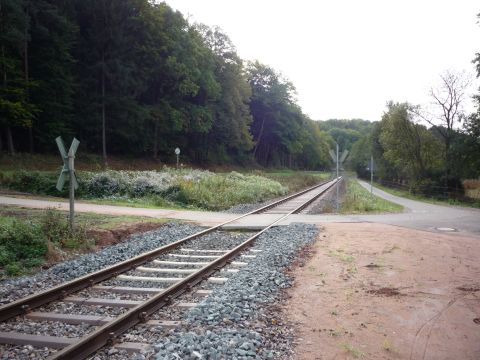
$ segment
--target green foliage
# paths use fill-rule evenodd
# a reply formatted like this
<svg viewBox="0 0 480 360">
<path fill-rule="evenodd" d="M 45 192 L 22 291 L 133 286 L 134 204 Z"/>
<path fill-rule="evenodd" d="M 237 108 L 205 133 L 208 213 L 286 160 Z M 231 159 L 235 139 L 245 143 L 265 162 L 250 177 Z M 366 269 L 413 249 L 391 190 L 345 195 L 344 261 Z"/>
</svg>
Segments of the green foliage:
<svg viewBox="0 0 480 360">
<path fill-rule="evenodd" d="M 400 212 L 404 209 L 402 206 L 388 201 L 371 194 L 355 180 L 349 178 L 346 185 L 346 194 L 340 210 L 343 213 L 381 213 L 385 212 L 390 213 Z"/>
<path fill-rule="evenodd" d="M 331 173 L 327 172 L 307 172 L 297 171 L 286 170 L 282 171 L 270 172 L 259 171 L 255 171 L 254 174 L 274 180 L 278 182 L 282 185 L 288 189 L 288 193 L 291 194 L 300 191 L 317 184 L 329 178 Z"/>
<path fill-rule="evenodd" d="M 38 226 L 28 222 L 14 221 L 11 225 L 0 228 L 0 267 L 4 268 L 8 275 L 19 275 L 23 268 L 29 268 L 37 266 L 42 263 L 48 249 L 46 239 Z"/>
<path fill-rule="evenodd" d="M 251 130 L 255 143 L 253 155 L 259 164 L 266 166 L 285 167 L 296 168 L 300 167 L 309 169 L 326 167 L 327 161 L 327 143 L 325 137 L 320 131 L 317 124 L 313 122 L 302 112 L 295 99 L 295 88 L 292 83 L 271 68 L 258 62 L 249 63 L 247 68 L 248 80 L 252 89 L 252 97 L 250 103 L 250 109 L 253 119 Z"/>
<path fill-rule="evenodd" d="M 0 179 L 1 185 L 19 191 L 37 194 L 57 196 L 60 195 L 67 195 L 68 189 L 61 193 L 55 188 L 58 176 L 58 173 L 37 171 L 26 171 L 20 170 L 4 175 L 3 179 Z"/>
<path fill-rule="evenodd" d="M 224 209 L 240 203 L 253 202 L 260 202 L 273 197 L 285 194 L 287 189 L 278 182 L 261 176 L 253 175 L 244 175 L 234 172 L 227 174 L 217 174 L 207 171 L 189 169 L 173 170 L 168 168 L 161 171 L 108 171 L 96 173 L 86 172 L 78 173 L 80 187 L 76 192 L 77 198 L 94 199 L 107 199 L 135 204 L 145 204 L 153 206 L 180 206 L 195 207 L 210 210 Z M 55 187 L 58 174 L 53 172 L 21 171 L 11 173 L 0 180 L 0 185 L 6 186 L 14 190 L 30 192 L 43 195 L 68 196 L 68 186 L 60 193 Z M 313 176 L 312 181 L 319 182 Z M 299 181 L 305 180 L 301 175 Z"/>
<path fill-rule="evenodd" d="M 284 195 L 287 189 L 277 182 L 255 175 L 245 175 L 235 172 L 229 174 L 213 176 L 204 178 L 197 182 L 190 180 L 182 180 L 179 184 L 179 190 L 175 200 L 203 208 L 211 210 L 219 210 L 226 209 L 236 204 L 262 202 L 272 197 Z"/>
<path fill-rule="evenodd" d="M 22 51 L 25 40 L 25 24 L 27 21 L 27 15 L 24 11 L 24 1 L 8 0 L 3 0 L 0 6 L 0 75 L 1 79 L 0 86 L 0 126 L 9 128 L 14 127 L 18 127 L 22 128 L 31 126 L 31 122 L 36 110 L 35 106 L 29 101 L 28 96 L 29 84 L 25 80 L 22 70 Z M 8 151 L 14 152 L 13 146 Z"/>
<path fill-rule="evenodd" d="M 379 140 L 384 150 L 383 157 L 394 166 L 398 175 L 411 181 L 415 181 L 426 178 L 428 175 L 440 170 L 442 166 L 442 148 L 441 144 L 423 125 L 415 124 L 412 120 L 411 116 L 412 106 L 407 103 L 399 104 L 388 103 L 388 110 L 384 115 L 380 124 L 381 132 Z"/>
<path fill-rule="evenodd" d="M 14 153 L 14 145 L 21 151 L 56 151 L 53 139 L 62 134 L 68 142 L 73 135 L 81 140 L 81 149 L 101 153 L 127 154 L 131 156 L 148 155 L 169 164 L 175 159 L 172 150 L 177 146 L 181 148 L 183 162 L 252 165 L 255 161 L 265 166 L 319 169 L 328 166 L 327 137 L 296 105 L 294 85 L 267 66 L 255 62 L 245 67 L 229 37 L 220 29 L 197 24 L 192 26 L 183 15 L 166 4 L 145 0 L 74 0 L 66 2 L 51 0 L 25 1 L 3 0 L 0 9 L 0 70 L 3 81 L 0 85 L 0 140 L 6 139 L 9 151 Z"/>
<path fill-rule="evenodd" d="M 18 220 L 6 221 L 0 228 L 0 269 L 3 269 L 7 275 L 14 276 L 23 274 L 39 266 L 45 262 L 49 256 L 54 256 L 53 252 L 65 249 L 83 249 L 88 248 L 91 244 L 86 234 L 86 229 L 85 225 L 77 225 L 73 231 L 70 230 L 66 216 L 61 212 L 51 209 L 47 209 L 35 222 Z"/>
<path fill-rule="evenodd" d="M 370 121 L 366 120 L 358 119 L 328 119 L 330 120 L 321 121 L 322 130 L 329 132 L 334 129 L 352 130 L 353 131 L 361 134 L 362 135 L 366 135 L 370 133 L 374 125 L 374 123 Z"/>
<path fill-rule="evenodd" d="M 69 223 L 65 213 L 52 209 L 46 209 L 39 222 L 39 226 L 42 233 L 48 242 L 59 248 L 76 249 L 86 248 L 91 245 L 86 234 L 86 228 L 84 224 L 77 224 L 72 231 L 70 228 Z"/>
</svg>

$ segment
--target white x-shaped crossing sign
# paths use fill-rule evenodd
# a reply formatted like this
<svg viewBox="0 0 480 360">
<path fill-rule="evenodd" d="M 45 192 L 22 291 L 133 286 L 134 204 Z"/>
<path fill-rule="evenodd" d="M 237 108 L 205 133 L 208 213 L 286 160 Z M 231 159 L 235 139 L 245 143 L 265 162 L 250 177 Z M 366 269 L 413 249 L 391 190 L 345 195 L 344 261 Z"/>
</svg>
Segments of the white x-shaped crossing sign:
<svg viewBox="0 0 480 360">
<path fill-rule="evenodd" d="M 57 137 L 55 140 L 56 142 L 64 163 L 57 182 L 56 187 L 61 192 L 66 181 L 67 175 L 69 175 L 71 170 L 72 170 L 73 174 L 71 181 L 73 181 L 74 189 L 78 189 L 78 181 L 77 181 L 73 166 L 73 161 L 76 152 L 80 143 L 76 138 L 74 138 L 67 154 L 64 143 L 61 137 Z M 72 159 L 71 163 L 69 160 L 70 156 Z M 73 168 L 70 170 L 70 166 Z"/>
</svg>

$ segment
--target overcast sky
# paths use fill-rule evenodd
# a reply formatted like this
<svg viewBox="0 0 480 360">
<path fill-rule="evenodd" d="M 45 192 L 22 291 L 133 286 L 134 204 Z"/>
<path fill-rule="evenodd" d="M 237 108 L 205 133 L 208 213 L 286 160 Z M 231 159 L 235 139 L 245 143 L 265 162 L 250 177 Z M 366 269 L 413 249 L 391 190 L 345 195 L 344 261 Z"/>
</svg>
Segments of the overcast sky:
<svg viewBox="0 0 480 360">
<path fill-rule="evenodd" d="M 381 119 L 387 100 L 402 101 L 420 104 L 429 102 L 428 89 L 438 83 L 440 73 L 448 69 L 468 72 L 475 76 L 474 66 L 471 62 L 476 52 L 480 52 L 480 27 L 476 16 L 480 11 L 480 1 L 466 0 L 377 0 L 349 0 L 323 1 L 301 0 L 292 1 L 280 0 L 166 0 L 169 5 L 183 13 L 192 22 L 201 22 L 211 26 L 217 25 L 223 29 L 232 40 L 242 58 L 249 60 L 257 59 L 281 72 L 295 84 L 298 94 L 298 101 L 304 112 L 313 119 L 346 118 Z"/>
</svg>

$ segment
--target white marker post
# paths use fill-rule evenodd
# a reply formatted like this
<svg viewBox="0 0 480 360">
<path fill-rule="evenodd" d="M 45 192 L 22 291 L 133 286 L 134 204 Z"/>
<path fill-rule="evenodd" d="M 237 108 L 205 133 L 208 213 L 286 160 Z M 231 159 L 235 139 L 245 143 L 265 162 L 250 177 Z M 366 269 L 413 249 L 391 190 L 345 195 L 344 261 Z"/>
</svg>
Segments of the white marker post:
<svg viewBox="0 0 480 360">
<path fill-rule="evenodd" d="M 180 168 L 179 167 L 179 162 L 180 148 L 177 147 L 175 150 L 176 158 L 176 169 Z"/>
</svg>

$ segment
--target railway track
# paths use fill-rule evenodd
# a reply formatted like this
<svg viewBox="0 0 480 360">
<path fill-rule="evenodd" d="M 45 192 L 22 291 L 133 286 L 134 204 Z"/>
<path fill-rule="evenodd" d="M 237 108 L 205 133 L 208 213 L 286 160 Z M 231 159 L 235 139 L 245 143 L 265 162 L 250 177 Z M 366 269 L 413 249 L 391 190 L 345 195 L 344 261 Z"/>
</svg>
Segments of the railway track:
<svg viewBox="0 0 480 360">
<path fill-rule="evenodd" d="M 32 334 L 13 331 L 0 331 L 0 343 L 46 348 L 47 359 L 84 359 L 106 345 L 131 352 L 143 351 L 149 344 L 129 341 L 121 335 L 139 323 L 145 326 L 171 328 L 181 325 L 176 321 L 162 319 L 162 309 L 178 308 L 187 309 L 194 307 L 197 301 L 211 292 L 208 285 L 222 284 L 257 256 L 257 250 L 251 246 L 257 238 L 290 215 L 301 211 L 335 185 L 341 178 L 322 183 L 221 224 L 201 231 L 169 244 L 52 288 L 20 299 L 0 307 L 0 322 L 5 325 L 27 322 L 49 322 L 81 326 L 80 338 L 39 334 Z M 261 213 L 279 214 L 278 218 L 260 231 L 252 235 L 240 234 L 223 244 L 205 246 L 201 238 L 222 230 L 223 226 L 248 216 Z M 96 306 L 108 309 L 103 315 L 89 314 L 89 309 Z M 179 302 L 174 299 L 187 293 L 191 302 Z M 67 311 L 63 312 L 66 304 L 70 304 Z"/>
</svg>

